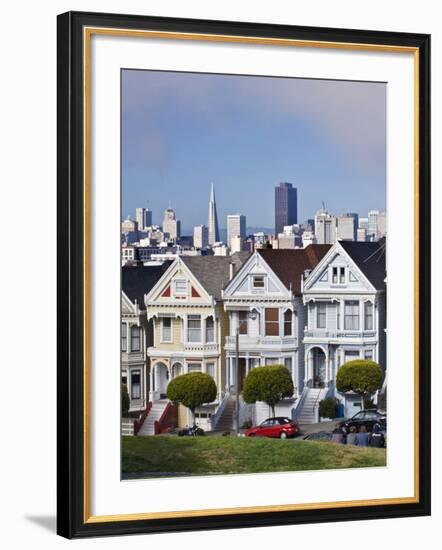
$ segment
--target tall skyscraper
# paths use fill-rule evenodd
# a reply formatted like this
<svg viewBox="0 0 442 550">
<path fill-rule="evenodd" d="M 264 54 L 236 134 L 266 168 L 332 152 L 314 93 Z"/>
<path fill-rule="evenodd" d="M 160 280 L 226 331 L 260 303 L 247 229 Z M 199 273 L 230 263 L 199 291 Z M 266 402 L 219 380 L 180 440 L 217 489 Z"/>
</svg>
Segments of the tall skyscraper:
<svg viewBox="0 0 442 550">
<path fill-rule="evenodd" d="M 294 188 L 292 184 L 287 182 L 281 182 L 275 189 L 275 234 L 277 235 L 283 232 L 283 226 L 297 224 L 297 188 Z"/>
<path fill-rule="evenodd" d="M 341 240 L 352 241 L 356 240 L 356 233 L 358 226 L 359 218 L 357 213 L 347 213 L 337 218 L 337 239 Z"/>
<path fill-rule="evenodd" d="M 174 210 L 170 208 L 165 210 L 163 224 L 163 232 L 169 235 L 169 239 L 174 240 L 179 239 L 181 235 L 181 222 L 178 220 L 176 220 L 176 216 Z"/>
<path fill-rule="evenodd" d="M 211 191 L 209 204 L 208 221 L 208 236 L 209 244 L 212 245 L 216 242 L 220 242 L 217 212 L 215 199 L 214 186 L 212 182 L 211 187 Z"/>
<path fill-rule="evenodd" d="M 207 226 L 203 225 L 199 225 L 194 227 L 193 234 L 193 243 L 194 247 L 200 249 L 205 248 L 208 244 L 208 230 Z"/>
<path fill-rule="evenodd" d="M 368 229 L 367 233 L 368 235 L 368 239 L 371 241 L 376 241 L 378 238 L 378 219 L 379 211 L 377 210 L 372 210 L 368 212 Z"/>
<path fill-rule="evenodd" d="M 336 242 L 337 232 L 337 221 L 336 217 L 328 213 L 323 205 L 323 208 L 316 212 L 315 219 L 315 233 L 317 240 L 317 244 L 333 244 Z"/>
<path fill-rule="evenodd" d="M 136 208 L 136 219 L 140 231 L 144 230 L 145 227 L 150 227 L 152 224 L 152 212 L 148 209 L 144 209 L 146 208 L 138 207 L 140 208 Z"/>
<path fill-rule="evenodd" d="M 227 215 L 227 243 L 228 247 L 232 249 L 232 241 L 234 237 L 240 237 L 240 239 L 245 240 L 246 234 L 246 218 L 244 215 L 237 214 L 233 215 Z"/>
<path fill-rule="evenodd" d="M 381 211 L 383 212 L 380 212 L 377 218 L 377 227 L 378 237 L 379 239 L 385 236 L 387 231 L 387 215 L 385 211 Z"/>
</svg>

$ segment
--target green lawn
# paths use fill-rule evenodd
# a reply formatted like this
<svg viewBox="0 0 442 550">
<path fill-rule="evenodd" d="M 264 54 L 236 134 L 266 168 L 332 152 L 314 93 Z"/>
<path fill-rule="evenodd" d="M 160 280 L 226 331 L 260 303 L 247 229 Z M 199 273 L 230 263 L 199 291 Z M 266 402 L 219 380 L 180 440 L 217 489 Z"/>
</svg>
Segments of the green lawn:
<svg viewBox="0 0 442 550">
<path fill-rule="evenodd" d="M 269 472 L 386 466 L 386 449 L 362 448 L 331 443 L 296 440 L 277 440 L 262 438 L 208 437 L 141 436 L 137 437 L 125 436 L 122 442 L 123 459 L 123 473 L 140 474 L 167 472 L 178 474 L 224 474 Z"/>
</svg>

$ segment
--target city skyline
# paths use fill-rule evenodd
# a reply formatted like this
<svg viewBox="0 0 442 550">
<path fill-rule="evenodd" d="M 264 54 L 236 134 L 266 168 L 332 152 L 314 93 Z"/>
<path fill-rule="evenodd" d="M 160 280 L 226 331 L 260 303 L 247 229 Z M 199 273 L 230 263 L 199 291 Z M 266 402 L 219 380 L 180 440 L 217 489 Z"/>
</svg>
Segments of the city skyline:
<svg viewBox="0 0 442 550">
<path fill-rule="evenodd" d="M 174 208 L 186 231 L 197 225 L 207 224 L 207 206 L 211 181 L 215 184 L 220 228 L 224 228 L 227 214 L 241 213 L 247 216 L 248 226 L 271 228 L 274 224 L 273 197 L 275 185 L 288 180 L 299 190 L 298 217 L 300 221 L 311 217 L 324 201 L 331 212 L 385 210 L 385 84 L 376 83 L 339 82 L 295 79 L 125 70 L 122 77 L 122 219 L 133 214 L 138 206 L 153 210 L 153 223 L 160 225 L 164 211 L 169 207 Z"/>
</svg>

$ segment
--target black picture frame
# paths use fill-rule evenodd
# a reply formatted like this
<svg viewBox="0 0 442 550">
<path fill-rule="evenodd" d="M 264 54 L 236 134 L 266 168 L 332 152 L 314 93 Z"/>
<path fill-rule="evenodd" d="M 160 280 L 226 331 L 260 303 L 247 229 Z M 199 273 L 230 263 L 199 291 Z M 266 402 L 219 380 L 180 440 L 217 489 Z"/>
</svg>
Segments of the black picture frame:
<svg viewBox="0 0 442 550">
<path fill-rule="evenodd" d="M 75 12 L 69 12 L 58 16 L 57 62 L 58 200 L 58 264 L 57 313 L 58 375 L 57 428 L 58 477 L 57 496 L 58 534 L 67 538 L 263 526 L 430 515 L 430 248 L 431 244 L 430 225 L 430 35 L 417 34 L 218 21 Z M 420 245 L 418 258 L 419 288 L 418 330 L 419 336 L 419 436 L 418 500 L 412 503 L 351 506 L 306 510 L 214 515 L 178 518 L 99 521 L 89 522 L 85 510 L 85 468 L 84 409 L 86 398 L 84 380 L 85 313 L 84 308 L 85 239 L 84 230 L 84 88 L 84 28 L 89 26 L 174 32 L 258 37 L 351 44 L 382 45 L 414 48 L 419 61 L 419 96 L 418 113 L 419 171 L 418 228 Z"/>
</svg>

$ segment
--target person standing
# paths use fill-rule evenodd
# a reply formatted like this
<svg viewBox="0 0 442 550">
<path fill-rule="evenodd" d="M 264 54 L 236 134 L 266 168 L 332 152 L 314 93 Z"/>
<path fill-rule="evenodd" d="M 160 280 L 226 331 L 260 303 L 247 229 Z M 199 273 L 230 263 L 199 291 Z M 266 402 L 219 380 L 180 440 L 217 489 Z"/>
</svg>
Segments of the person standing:
<svg viewBox="0 0 442 550">
<path fill-rule="evenodd" d="M 359 430 L 359 433 L 356 434 L 355 443 L 358 446 L 364 447 L 369 445 L 369 435 L 367 432 L 366 426 L 362 424 Z"/>
<path fill-rule="evenodd" d="M 347 445 L 356 445 L 357 430 L 355 425 L 351 426 L 349 432 L 347 436 Z"/>
<path fill-rule="evenodd" d="M 345 444 L 346 440 L 346 433 L 341 424 L 339 423 L 337 424 L 336 424 L 335 428 L 332 433 L 332 441 L 336 443 L 343 444 Z"/>
<path fill-rule="evenodd" d="M 385 446 L 385 439 L 383 434 L 380 430 L 380 426 L 377 422 L 373 427 L 373 431 L 370 438 L 369 444 L 371 447 L 375 447 L 380 448 Z"/>
</svg>

